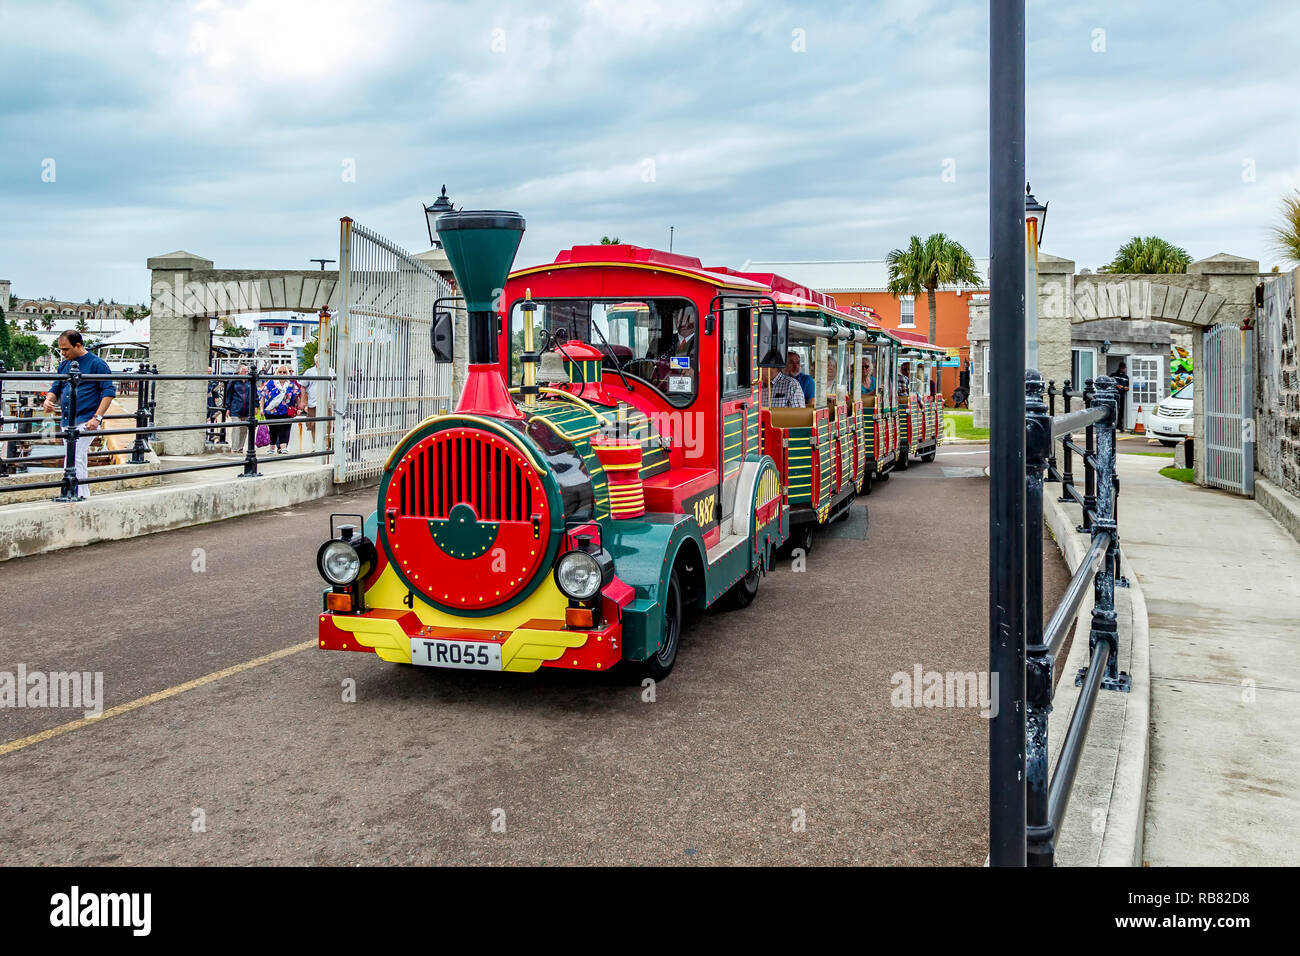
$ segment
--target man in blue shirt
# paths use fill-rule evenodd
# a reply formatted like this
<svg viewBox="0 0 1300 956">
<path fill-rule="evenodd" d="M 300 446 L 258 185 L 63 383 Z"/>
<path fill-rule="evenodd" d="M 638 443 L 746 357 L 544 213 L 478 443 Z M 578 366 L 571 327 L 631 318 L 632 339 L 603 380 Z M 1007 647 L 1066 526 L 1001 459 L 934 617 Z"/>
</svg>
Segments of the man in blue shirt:
<svg viewBox="0 0 1300 956">
<path fill-rule="evenodd" d="M 84 481 L 88 474 L 88 450 L 95 437 L 93 432 L 99 429 L 116 393 L 115 384 L 110 380 L 80 381 L 76 393 L 76 409 L 75 422 L 85 433 L 77 438 L 75 454 L 75 468 L 78 479 Z M 77 361 L 81 374 L 111 374 L 111 369 L 103 360 L 86 350 L 81 334 L 75 330 L 67 330 L 59 336 L 57 343 L 62 359 L 56 371 L 60 374 L 70 373 L 72 362 Z M 43 407 L 47 411 L 54 411 L 56 407 L 61 407 L 61 426 L 66 429 L 71 422 L 72 391 L 67 388 L 67 380 L 60 379 L 55 382 L 47 392 Z M 88 497 L 89 484 L 79 483 L 77 493 L 80 498 Z"/>
</svg>

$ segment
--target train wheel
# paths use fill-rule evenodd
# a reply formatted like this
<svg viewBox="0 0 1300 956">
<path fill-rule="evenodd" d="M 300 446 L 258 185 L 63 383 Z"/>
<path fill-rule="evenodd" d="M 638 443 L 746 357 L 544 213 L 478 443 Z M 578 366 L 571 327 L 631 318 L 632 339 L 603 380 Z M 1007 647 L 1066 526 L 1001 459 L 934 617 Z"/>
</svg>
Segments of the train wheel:
<svg viewBox="0 0 1300 956">
<path fill-rule="evenodd" d="M 756 565 L 747 575 L 734 585 L 725 597 L 725 606 L 730 609 L 739 609 L 749 606 L 757 595 L 762 574 L 762 565 Z"/>
<path fill-rule="evenodd" d="M 894 467 L 901 470 L 907 470 L 910 465 L 908 454 L 908 450 L 905 446 L 899 449 L 897 460 Z"/>
<path fill-rule="evenodd" d="M 676 569 L 671 573 L 665 605 L 665 638 L 659 650 L 644 661 L 626 663 L 628 676 L 639 682 L 646 678 L 658 681 L 667 677 L 673 668 L 679 647 L 683 615 L 681 595 L 681 588 Z"/>
<path fill-rule="evenodd" d="M 921 455 L 921 461 L 928 463 L 932 462 L 935 460 L 937 453 L 937 448 Z"/>
<path fill-rule="evenodd" d="M 792 534 L 792 539 L 795 543 L 794 546 L 803 549 L 806 555 L 812 551 L 814 543 L 814 524 L 810 522 L 803 525 Z"/>
<path fill-rule="evenodd" d="M 864 477 L 862 487 L 862 493 L 865 495 L 870 495 L 872 491 L 874 483 L 874 472 L 868 472 Z"/>
</svg>

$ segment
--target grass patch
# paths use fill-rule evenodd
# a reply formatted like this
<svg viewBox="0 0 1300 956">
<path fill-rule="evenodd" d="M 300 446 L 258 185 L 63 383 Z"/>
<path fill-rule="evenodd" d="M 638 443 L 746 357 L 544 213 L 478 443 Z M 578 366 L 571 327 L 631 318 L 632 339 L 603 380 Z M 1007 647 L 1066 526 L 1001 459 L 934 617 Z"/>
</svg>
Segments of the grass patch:
<svg viewBox="0 0 1300 956">
<path fill-rule="evenodd" d="M 1190 468 L 1179 468 L 1170 466 L 1160 469 L 1159 474 L 1168 478 L 1179 481 L 1189 483 L 1194 481 L 1194 469 Z"/>
<path fill-rule="evenodd" d="M 945 409 L 944 414 L 945 424 L 944 437 L 971 440 L 989 440 L 989 428 L 974 428 L 973 423 L 973 412 L 963 410 Z"/>
<path fill-rule="evenodd" d="M 1120 454 L 1140 455 L 1154 457 L 1162 457 L 1171 458 L 1175 457 L 1175 453 L 1171 451 L 1166 452 L 1148 451 L 1137 451 L 1119 450 Z"/>
</svg>

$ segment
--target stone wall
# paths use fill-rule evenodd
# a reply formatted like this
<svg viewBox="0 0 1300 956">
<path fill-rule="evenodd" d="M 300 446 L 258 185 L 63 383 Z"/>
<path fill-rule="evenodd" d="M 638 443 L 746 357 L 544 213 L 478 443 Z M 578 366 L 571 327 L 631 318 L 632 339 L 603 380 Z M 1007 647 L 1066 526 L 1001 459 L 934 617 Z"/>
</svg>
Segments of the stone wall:
<svg viewBox="0 0 1300 956">
<path fill-rule="evenodd" d="M 1289 494 L 1300 496 L 1300 348 L 1297 341 L 1300 324 L 1297 320 L 1296 306 L 1300 299 L 1300 267 L 1291 274 L 1265 278 L 1264 283 L 1264 307 L 1256 329 L 1256 387 L 1255 400 L 1256 438 L 1256 469 Z"/>
</svg>

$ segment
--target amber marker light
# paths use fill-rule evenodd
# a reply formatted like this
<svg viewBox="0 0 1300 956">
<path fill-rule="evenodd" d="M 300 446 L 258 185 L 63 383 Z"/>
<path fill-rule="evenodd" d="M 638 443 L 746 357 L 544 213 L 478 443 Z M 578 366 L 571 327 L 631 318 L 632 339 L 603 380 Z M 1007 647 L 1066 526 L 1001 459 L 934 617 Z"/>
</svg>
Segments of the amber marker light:
<svg viewBox="0 0 1300 956">
<path fill-rule="evenodd" d="M 326 607 L 331 611 L 337 612 L 350 613 L 353 607 L 351 594 L 346 592 L 342 593 L 332 592 L 326 595 Z"/>
<path fill-rule="evenodd" d="M 565 611 L 565 615 L 566 627 L 573 628 L 591 628 L 593 625 L 593 612 L 591 608 L 577 607 L 568 607 Z"/>
</svg>

